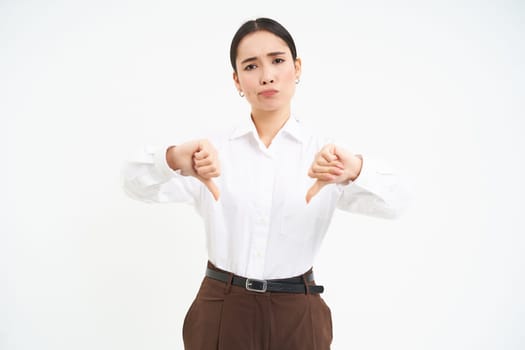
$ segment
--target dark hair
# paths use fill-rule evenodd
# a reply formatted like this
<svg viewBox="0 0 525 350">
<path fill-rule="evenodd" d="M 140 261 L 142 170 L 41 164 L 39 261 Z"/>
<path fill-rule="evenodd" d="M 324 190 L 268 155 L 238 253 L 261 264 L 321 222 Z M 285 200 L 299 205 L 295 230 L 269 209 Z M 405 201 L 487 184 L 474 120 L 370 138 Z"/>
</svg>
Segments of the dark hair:
<svg viewBox="0 0 525 350">
<path fill-rule="evenodd" d="M 237 51 L 240 41 L 249 34 L 259 31 L 267 31 L 274 34 L 284 40 L 290 49 L 294 62 L 297 57 L 296 47 L 293 39 L 291 35 L 281 24 L 274 20 L 269 18 L 256 18 L 258 19 L 246 21 L 237 31 L 232 40 L 230 48 L 230 60 L 234 71 L 237 71 L 236 63 Z"/>
</svg>

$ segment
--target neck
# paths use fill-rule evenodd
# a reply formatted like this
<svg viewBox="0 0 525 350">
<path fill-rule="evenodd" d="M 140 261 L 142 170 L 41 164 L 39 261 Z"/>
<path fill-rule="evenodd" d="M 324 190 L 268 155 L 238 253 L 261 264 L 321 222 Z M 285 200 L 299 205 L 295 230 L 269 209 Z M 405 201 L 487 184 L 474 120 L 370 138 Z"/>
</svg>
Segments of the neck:
<svg viewBox="0 0 525 350">
<path fill-rule="evenodd" d="M 273 139 L 289 118 L 290 116 L 290 108 L 285 110 L 273 111 L 252 111 L 251 117 L 254 123 L 259 137 L 266 147 L 269 147 Z"/>
</svg>

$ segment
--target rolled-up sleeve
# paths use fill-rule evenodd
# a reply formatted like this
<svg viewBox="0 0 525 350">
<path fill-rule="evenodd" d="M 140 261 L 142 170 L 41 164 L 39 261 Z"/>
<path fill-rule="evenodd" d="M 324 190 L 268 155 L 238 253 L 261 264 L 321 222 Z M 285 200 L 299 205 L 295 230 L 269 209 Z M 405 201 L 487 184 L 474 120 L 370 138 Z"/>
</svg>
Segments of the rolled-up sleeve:
<svg viewBox="0 0 525 350">
<path fill-rule="evenodd" d="M 122 167 L 121 173 L 122 183 L 125 193 L 133 199 L 149 202 L 182 202 L 194 205 L 199 195 L 200 187 L 199 181 L 192 177 L 188 176 L 182 176 L 179 171 L 173 171 L 168 165 L 165 158 L 167 147 L 157 147 L 147 146 L 129 157 Z"/>
<path fill-rule="evenodd" d="M 409 204 L 411 196 L 407 186 L 399 177 L 388 164 L 383 161 L 369 158 L 363 156 L 363 164 L 360 174 L 356 180 L 346 185 L 338 185 L 341 192 L 337 205 L 338 208 L 343 210 L 366 215 L 391 219 L 397 218 L 405 211 Z"/>
</svg>

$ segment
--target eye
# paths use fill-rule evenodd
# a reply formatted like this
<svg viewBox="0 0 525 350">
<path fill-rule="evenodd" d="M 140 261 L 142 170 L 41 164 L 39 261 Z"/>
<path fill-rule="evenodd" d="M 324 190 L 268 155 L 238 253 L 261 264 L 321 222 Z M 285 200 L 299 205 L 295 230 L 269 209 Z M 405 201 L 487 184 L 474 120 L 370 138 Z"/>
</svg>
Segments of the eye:
<svg viewBox="0 0 525 350">
<path fill-rule="evenodd" d="M 247 71 L 249 71 L 255 69 L 257 66 L 254 64 L 250 64 L 246 66 L 245 66 L 244 70 Z"/>
<path fill-rule="evenodd" d="M 286 61 L 282 58 L 276 58 L 273 60 L 274 61 L 272 62 L 277 64 L 285 62 Z"/>
</svg>

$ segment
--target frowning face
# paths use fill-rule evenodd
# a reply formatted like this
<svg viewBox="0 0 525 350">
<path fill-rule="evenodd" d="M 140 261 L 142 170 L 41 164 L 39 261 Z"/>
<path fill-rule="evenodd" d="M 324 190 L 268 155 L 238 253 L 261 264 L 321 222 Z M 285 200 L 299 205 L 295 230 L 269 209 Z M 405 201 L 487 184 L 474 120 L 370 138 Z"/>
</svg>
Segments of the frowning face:
<svg viewBox="0 0 525 350">
<path fill-rule="evenodd" d="M 261 111 L 268 112 L 289 109 L 295 91 L 296 81 L 299 77 L 301 68 L 300 59 L 293 60 L 289 47 L 281 38 L 267 31 L 258 31 L 248 35 L 241 40 L 238 46 L 236 64 L 237 70 L 233 76 L 237 89 L 243 93 L 252 107 L 252 112 Z"/>
</svg>

